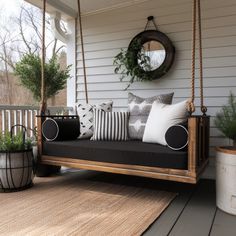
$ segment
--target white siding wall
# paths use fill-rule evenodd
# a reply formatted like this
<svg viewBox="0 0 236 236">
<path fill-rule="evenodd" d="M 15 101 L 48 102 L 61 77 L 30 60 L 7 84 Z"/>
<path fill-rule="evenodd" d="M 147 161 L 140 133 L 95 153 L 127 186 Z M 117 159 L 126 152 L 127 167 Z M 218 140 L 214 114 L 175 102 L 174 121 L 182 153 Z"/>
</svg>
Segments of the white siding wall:
<svg viewBox="0 0 236 236">
<path fill-rule="evenodd" d="M 143 30 L 146 23 L 146 16 L 153 15 L 160 31 L 166 33 L 173 42 L 176 48 L 176 58 L 173 66 L 167 75 L 160 79 L 152 82 L 138 83 L 134 83 L 129 90 L 140 96 L 146 97 L 158 94 L 175 91 L 174 103 L 190 97 L 191 53 L 191 10 L 192 12 L 191 0 L 151 0 L 125 8 L 116 9 L 106 12 L 94 15 L 90 15 L 83 17 L 83 26 L 88 83 L 89 101 L 92 103 L 113 99 L 115 108 L 120 109 L 126 109 L 127 105 L 127 95 L 128 91 L 123 91 L 127 83 L 119 81 L 119 76 L 114 74 L 113 59 L 120 49 L 127 47 L 130 41 L 135 35 Z M 211 138 L 210 142 L 211 148 L 211 156 L 210 167 L 206 175 L 211 175 L 211 170 L 214 170 L 214 146 L 228 144 L 229 140 L 223 138 L 214 126 L 213 120 L 216 112 L 220 109 L 221 105 L 226 103 L 230 90 L 236 94 L 236 0 L 202 0 L 202 12 L 204 71 L 205 102 L 208 107 L 208 114 L 212 116 L 211 123 Z M 78 60 L 77 77 L 77 90 L 76 101 L 81 103 L 85 99 L 81 61 L 81 56 L 79 43 L 80 41 L 78 36 L 78 49 L 77 56 Z M 199 91 L 197 88 L 197 102 L 199 106 Z"/>
</svg>

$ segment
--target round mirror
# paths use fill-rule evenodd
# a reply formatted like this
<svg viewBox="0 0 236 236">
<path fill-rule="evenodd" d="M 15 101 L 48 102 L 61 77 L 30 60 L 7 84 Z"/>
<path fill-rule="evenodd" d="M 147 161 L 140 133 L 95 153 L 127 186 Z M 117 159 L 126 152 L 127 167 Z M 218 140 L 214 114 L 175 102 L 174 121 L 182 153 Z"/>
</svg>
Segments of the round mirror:
<svg viewBox="0 0 236 236">
<path fill-rule="evenodd" d="M 138 60 L 139 65 L 143 70 L 148 71 L 153 71 L 159 68 L 163 63 L 165 59 L 166 55 L 166 51 L 163 45 L 158 41 L 157 41 L 152 40 L 147 42 L 142 45 L 141 54 L 143 55 L 142 58 L 145 57 L 147 58 L 147 62 L 148 66 L 144 66 L 141 62 L 141 60 Z"/>
<path fill-rule="evenodd" d="M 132 63 L 137 65 L 140 69 L 140 73 L 146 73 L 151 80 L 157 79 L 161 77 L 166 74 L 171 67 L 173 63 L 175 54 L 175 49 L 172 43 L 168 37 L 163 33 L 159 31 L 155 30 L 147 30 L 140 33 L 133 38 L 130 43 L 128 48 L 132 53 Z M 140 45 L 137 47 L 137 43 Z"/>
</svg>

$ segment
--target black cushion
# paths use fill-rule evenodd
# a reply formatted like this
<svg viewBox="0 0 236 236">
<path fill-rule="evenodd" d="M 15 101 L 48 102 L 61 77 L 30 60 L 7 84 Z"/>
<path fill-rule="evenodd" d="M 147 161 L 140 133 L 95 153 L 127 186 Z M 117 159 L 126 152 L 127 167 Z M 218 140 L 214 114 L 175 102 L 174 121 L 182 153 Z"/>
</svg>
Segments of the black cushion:
<svg viewBox="0 0 236 236">
<path fill-rule="evenodd" d="M 179 124 L 181 125 L 176 125 L 169 127 L 165 134 L 165 139 L 168 147 L 172 149 L 172 150 L 176 150 L 176 151 L 185 149 L 187 148 L 188 140 L 188 133 L 187 128 L 183 125 Z"/>
<path fill-rule="evenodd" d="M 43 154 L 46 155 L 72 158 L 86 160 L 114 163 L 121 164 L 138 165 L 154 167 L 170 168 L 179 169 L 187 169 L 187 151 L 174 151 L 165 146 L 163 146 L 156 144 L 144 143 L 140 141 L 122 141 L 120 142 L 106 141 L 75 140 L 74 141 L 52 142 L 43 142 Z"/>
<path fill-rule="evenodd" d="M 72 140 L 77 139 L 80 133 L 80 126 L 79 119 L 60 119 L 54 118 L 56 119 L 49 118 L 45 120 L 42 125 L 42 133 L 45 138 L 47 141 L 64 140 Z"/>
</svg>

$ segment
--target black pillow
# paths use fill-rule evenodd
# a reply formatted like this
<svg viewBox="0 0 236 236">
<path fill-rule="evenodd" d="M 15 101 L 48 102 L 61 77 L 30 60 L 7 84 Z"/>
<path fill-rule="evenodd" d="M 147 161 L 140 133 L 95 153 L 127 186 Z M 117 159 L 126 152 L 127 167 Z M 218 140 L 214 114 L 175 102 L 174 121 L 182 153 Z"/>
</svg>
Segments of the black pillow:
<svg viewBox="0 0 236 236">
<path fill-rule="evenodd" d="M 42 125 L 42 133 L 46 140 L 49 141 L 58 141 L 69 140 L 73 140 L 77 139 L 80 134 L 80 124 L 79 119 L 55 119 L 49 118 L 45 120 Z"/>
<path fill-rule="evenodd" d="M 165 134 L 165 138 L 166 140 L 167 146 L 173 150 L 182 150 L 186 148 L 188 144 L 188 131 L 185 125 L 180 124 L 178 125 L 171 126 L 170 129 L 169 127 Z"/>
</svg>

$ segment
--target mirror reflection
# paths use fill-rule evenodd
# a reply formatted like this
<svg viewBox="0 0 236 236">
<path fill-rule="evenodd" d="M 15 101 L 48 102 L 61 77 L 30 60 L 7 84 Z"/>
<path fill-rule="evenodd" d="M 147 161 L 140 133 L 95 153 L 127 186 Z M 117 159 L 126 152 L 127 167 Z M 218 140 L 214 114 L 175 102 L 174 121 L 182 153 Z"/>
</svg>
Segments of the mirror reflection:
<svg viewBox="0 0 236 236">
<path fill-rule="evenodd" d="M 149 59 L 147 60 L 148 64 L 149 65 L 144 65 L 140 63 L 140 61 L 138 62 L 140 67 L 144 70 L 147 71 L 153 71 L 157 69 L 162 65 L 164 61 L 166 56 L 166 52 L 164 47 L 160 42 L 152 40 L 153 41 L 149 41 L 143 44 L 141 51 L 141 54 Z"/>
</svg>

